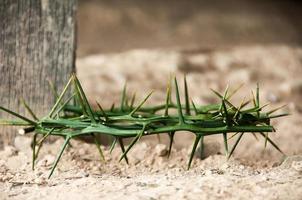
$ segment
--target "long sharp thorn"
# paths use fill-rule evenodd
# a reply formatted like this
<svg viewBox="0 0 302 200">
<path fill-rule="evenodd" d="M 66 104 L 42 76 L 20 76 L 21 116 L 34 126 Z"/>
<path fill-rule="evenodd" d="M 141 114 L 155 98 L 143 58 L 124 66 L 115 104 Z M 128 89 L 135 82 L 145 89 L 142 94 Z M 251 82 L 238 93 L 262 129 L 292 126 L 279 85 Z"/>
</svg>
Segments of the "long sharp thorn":
<svg viewBox="0 0 302 200">
<path fill-rule="evenodd" d="M 182 108 L 180 98 L 179 92 L 178 85 L 176 77 L 174 78 L 176 93 L 177 106 L 179 119 L 179 124 L 185 124 L 184 117 L 182 112 Z"/>
<path fill-rule="evenodd" d="M 134 105 L 136 96 L 136 92 L 134 92 L 132 97 L 131 100 L 130 106 L 130 110 L 132 110 Z"/>
<path fill-rule="evenodd" d="M 228 158 L 229 150 L 228 152 L 228 147 L 227 134 L 225 133 L 223 133 L 224 145 L 225 149 L 225 153 Z"/>
<path fill-rule="evenodd" d="M 251 91 L 253 103 L 255 108 L 257 108 L 256 98 L 252 89 Z"/>
<path fill-rule="evenodd" d="M 264 148 L 266 148 L 268 139 L 268 132 L 266 132 L 265 135 L 265 141 Z"/>
<path fill-rule="evenodd" d="M 240 134 L 232 148 L 228 156 L 228 160 L 230 158 L 238 144 L 241 139 L 243 135 L 243 132 L 241 133 Z"/>
<path fill-rule="evenodd" d="M 186 114 L 189 115 L 190 115 L 190 107 L 189 96 L 188 87 L 187 83 L 186 76 L 184 76 L 184 85 L 185 99 L 185 106 Z"/>
<path fill-rule="evenodd" d="M 54 114 L 55 116 L 59 114 L 70 101 L 71 99 L 75 97 L 76 93 L 75 93 L 67 99 L 61 106 L 61 107 L 58 108 Z"/>
<path fill-rule="evenodd" d="M 282 113 L 284 114 L 281 114 L 269 116 L 270 119 L 274 118 L 285 117 L 283 116 L 288 116 L 291 114 L 287 113 Z"/>
<path fill-rule="evenodd" d="M 113 112 L 115 107 L 115 104 L 113 103 L 110 108 L 110 111 Z"/>
<path fill-rule="evenodd" d="M 42 147 L 43 143 L 48 136 L 56 129 L 54 128 L 52 128 L 49 132 L 45 133 L 47 134 L 45 135 L 39 140 L 37 144 L 38 146 L 37 150 L 35 154 L 35 159 L 37 159 L 40 151 Z"/>
<path fill-rule="evenodd" d="M 166 92 L 166 96 L 165 109 L 164 116 L 168 116 L 169 105 L 171 101 L 171 80 L 169 79 Z"/>
<path fill-rule="evenodd" d="M 227 139 L 229 140 L 236 136 L 239 132 L 237 132 L 230 137 Z"/>
<path fill-rule="evenodd" d="M 139 136 L 138 134 L 130 144 L 128 147 L 123 153 L 119 160 L 119 163 L 122 159 L 126 158 L 127 154 L 129 151 L 134 145 L 138 140 Z"/>
<path fill-rule="evenodd" d="M 226 99 L 223 100 L 234 110 L 238 110 L 237 109 L 231 102 Z M 210 89 L 211 91 L 222 100 L 223 98 L 223 96 L 215 90 L 211 88 Z M 219 110 L 221 110 L 222 109 L 222 105 L 221 104 Z"/>
<path fill-rule="evenodd" d="M 119 137 L 118 140 L 123 154 L 125 154 L 124 158 L 125 158 L 126 163 L 129 164 L 127 155 L 125 153 L 125 149 L 122 138 Z"/>
<path fill-rule="evenodd" d="M 169 158 L 171 153 L 173 142 L 174 137 L 175 133 L 176 132 L 172 132 L 168 133 L 169 135 L 169 140 L 170 138 L 169 142 L 168 157 Z"/>
<path fill-rule="evenodd" d="M 260 106 L 260 102 L 259 91 L 259 83 L 257 83 L 256 94 L 256 102 L 258 108 Z"/>
<path fill-rule="evenodd" d="M 260 104 L 259 89 L 259 83 L 257 83 L 256 96 L 256 100 L 257 108 L 260 108 Z M 260 116 L 260 110 L 257 110 L 257 115 L 259 119 Z"/>
<path fill-rule="evenodd" d="M 144 133 L 146 126 L 147 125 L 144 125 L 141 131 L 137 135 L 134 139 L 130 144 L 126 150 L 122 155 L 120 159 L 119 158 L 119 163 L 124 157 L 125 159 L 125 157 L 129 151 L 134 145 L 138 140 L 139 142 L 139 140 L 142 136 Z"/>
<path fill-rule="evenodd" d="M 152 94 L 153 92 L 152 90 L 143 100 L 133 111 L 130 111 L 132 112 L 128 115 L 132 116 L 136 113 L 134 112 L 137 112 L 143 105 L 148 99 Z"/>
<path fill-rule="evenodd" d="M 229 88 L 228 84 L 224 92 L 224 95 L 222 97 L 222 101 L 225 102 L 226 100 L 226 98 Z M 222 110 L 223 105 L 221 103 L 220 110 L 221 112 Z"/>
<path fill-rule="evenodd" d="M 35 148 L 36 150 L 36 143 L 37 133 L 35 133 L 33 137 L 32 148 L 32 170 L 34 170 L 35 166 L 36 152 Z"/>
<path fill-rule="evenodd" d="M 47 81 L 51 90 L 51 91 L 53 94 L 55 100 L 57 100 L 59 98 L 59 94 L 57 92 L 56 88 L 53 83 L 49 78 Z"/>
<path fill-rule="evenodd" d="M 19 114 L 12 111 L 1 106 L 0 105 L 0 110 L 2 110 L 12 115 L 14 115 L 14 116 L 19 118 L 27 122 L 32 125 L 36 125 L 36 122 L 33 121 Z"/>
<path fill-rule="evenodd" d="M 40 146 L 44 141 L 55 129 L 56 128 L 53 128 L 45 134 L 38 142 L 37 145 Z"/>
<path fill-rule="evenodd" d="M 92 132 L 93 139 L 94 137 L 94 142 L 98 150 L 100 155 L 100 159 L 103 161 L 105 161 L 105 158 L 102 150 L 99 142 L 95 134 L 93 133 Z"/>
<path fill-rule="evenodd" d="M 257 136 L 253 131 L 252 134 L 257 141 L 259 141 L 258 137 Z"/>
<path fill-rule="evenodd" d="M 241 84 L 235 89 L 231 92 L 229 94 L 226 98 L 228 100 L 241 89 L 244 85 L 244 83 Z"/>
<path fill-rule="evenodd" d="M 234 114 L 233 119 L 236 119 L 237 115 L 239 114 L 241 109 L 242 109 L 243 104 L 245 101 L 245 97 L 244 97 L 240 104 L 240 105 L 237 109 L 236 113 Z"/>
<path fill-rule="evenodd" d="M 66 138 L 63 145 L 62 146 L 60 151 L 53 165 L 50 173 L 48 177 L 48 179 L 51 177 L 61 157 L 68 143 L 69 143 L 70 137 L 66 137 Z"/>
<path fill-rule="evenodd" d="M 109 149 L 110 154 L 111 154 L 117 142 L 118 138 L 116 137 L 114 137 L 114 139 L 110 147 L 110 151 Z"/>
<path fill-rule="evenodd" d="M 287 104 L 283 105 L 274 109 L 269 111 L 268 113 L 267 111 L 267 115 L 269 115 L 287 106 Z"/>
<path fill-rule="evenodd" d="M 105 119 L 105 121 L 108 121 L 108 117 L 106 113 L 104 111 L 100 103 L 96 101 L 96 103 L 100 110 L 102 115 Z"/>
<path fill-rule="evenodd" d="M 282 154 L 285 155 L 285 153 L 283 153 L 283 151 L 271 140 L 268 136 L 267 138 L 268 142 L 276 149 Z M 260 132 L 261 135 L 265 138 L 266 137 L 264 133 Z"/>
<path fill-rule="evenodd" d="M 122 91 L 121 98 L 120 110 L 123 111 L 124 111 L 125 101 L 126 97 L 127 83 L 126 81 L 125 83 Z"/>
<path fill-rule="evenodd" d="M 79 91 L 79 92 L 82 97 L 85 104 L 86 109 L 87 107 L 87 112 L 90 118 L 93 123 L 96 123 L 95 119 L 95 115 L 90 105 L 84 92 L 79 80 L 78 79 L 74 74 L 74 80 L 76 87 Z"/>
<path fill-rule="evenodd" d="M 191 163 L 195 153 L 196 149 L 201 137 L 202 136 L 198 134 L 197 136 L 196 134 L 196 138 L 194 142 L 192 150 L 190 156 L 187 168 L 188 171 L 190 169 Z"/>
<path fill-rule="evenodd" d="M 83 99 L 76 85 L 75 85 L 74 89 L 76 94 L 75 98 L 78 102 L 81 107 L 82 111 L 82 112 L 85 116 L 89 116 L 89 114 L 87 113 L 85 104 Z"/>
<path fill-rule="evenodd" d="M 225 117 L 227 125 L 228 126 L 232 125 L 231 124 L 231 122 L 229 118 L 228 112 L 226 107 L 225 102 L 226 101 L 222 100 L 222 105 L 225 115 Z"/>
<path fill-rule="evenodd" d="M 158 143 L 162 143 L 161 142 L 160 134 L 156 134 L 156 135 L 158 142 Z"/>
<path fill-rule="evenodd" d="M 21 102 L 29 113 L 33 118 L 34 120 L 38 121 L 38 118 L 37 117 L 29 106 L 21 96 L 20 100 Z"/>
<path fill-rule="evenodd" d="M 67 90 L 74 79 L 74 75 L 71 76 L 73 77 L 71 77 L 66 85 L 63 90 L 56 102 L 54 106 L 52 108 L 49 114 L 47 115 L 50 117 L 51 117 L 53 113 L 54 113 L 58 106 L 61 102 L 64 96 L 67 91 Z"/>
<path fill-rule="evenodd" d="M 196 115 L 198 115 L 198 111 L 193 100 L 191 98 L 191 103 L 193 107 L 195 114 Z"/>
<path fill-rule="evenodd" d="M 204 147 L 204 136 L 201 136 L 200 141 L 200 159 L 203 159 Z"/>
<path fill-rule="evenodd" d="M 8 120 L 0 119 L 0 125 L 7 126 L 5 125 L 10 126 L 27 126 L 31 125 L 30 123 L 22 121 L 12 120 Z M 22 130 L 22 133 L 19 133 L 22 135 L 26 133 L 28 133 L 23 130 L 25 129 L 19 129 Z"/>
</svg>

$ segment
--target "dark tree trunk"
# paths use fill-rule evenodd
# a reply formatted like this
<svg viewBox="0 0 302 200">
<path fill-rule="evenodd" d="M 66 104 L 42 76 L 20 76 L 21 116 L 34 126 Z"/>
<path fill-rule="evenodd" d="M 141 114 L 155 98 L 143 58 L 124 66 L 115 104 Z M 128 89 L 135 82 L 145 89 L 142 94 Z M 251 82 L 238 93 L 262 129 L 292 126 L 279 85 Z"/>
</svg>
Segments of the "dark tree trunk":
<svg viewBox="0 0 302 200">
<path fill-rule="evenodd" d="M 0 105 L 11 109 L 19 113 L 29 116 L 18 99 L 22 96 L 39 117 L 48 112 L 55 99 L 46 80 L 50 80 L 60 90 L 67 81 L 71 73 L 75 71 L 76 27 L 76 0 L 0 0 Z M 7 128 L 0 128 L 0 141 L 6 143 L 10 143 L 17 132 Z M 9 116 L 0 111 L 0 118 L 6 118 Z"/>
</svg>

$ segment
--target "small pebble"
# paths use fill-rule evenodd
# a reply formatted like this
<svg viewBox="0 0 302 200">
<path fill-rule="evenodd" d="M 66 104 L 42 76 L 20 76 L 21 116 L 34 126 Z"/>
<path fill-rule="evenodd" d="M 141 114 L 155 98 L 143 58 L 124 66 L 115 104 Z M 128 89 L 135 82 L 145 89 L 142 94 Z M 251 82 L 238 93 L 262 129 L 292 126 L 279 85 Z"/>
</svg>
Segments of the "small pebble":
<svg viewBox="0 0 302 200">
<path fill-rule="evenodd" d="M 292 168 L 299 172 L 302 172 L 302 161 L 293 161 L 292 164 Z"/>
<path fill-rule="evenodd" d="M 55 161 L 55 157 L 52 155 L 48 154 L 44 156 L 43 159 L 42 159 L 37 163 L 37 167 L 38 166 L 46 167 L 49 166 Z"/>
<path fill-rule="evenodd" d="M 164 156 L 167 155 L 168 152 L 167 147 L 166 145 L 162 144 L 157 144 L 155 148 L 155 151 L 156 155 L 160 156 Z"/>
</svg>

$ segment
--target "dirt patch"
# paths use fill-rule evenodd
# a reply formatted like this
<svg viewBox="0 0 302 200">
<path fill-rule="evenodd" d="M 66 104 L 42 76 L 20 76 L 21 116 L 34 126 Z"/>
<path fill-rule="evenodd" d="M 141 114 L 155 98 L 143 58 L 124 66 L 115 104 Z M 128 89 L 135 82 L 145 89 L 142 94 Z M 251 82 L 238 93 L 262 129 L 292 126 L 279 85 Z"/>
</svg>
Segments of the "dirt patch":
<svg viewBox="0 0 302 200">
<path fill-rule="evenodd" d="M 154 146 L 144 142 L 138 144 L 129 155 L 130 165 L 118 161 L 120 153 L 118 148 L 109 154 L 108 148 L 104 147 L 104 152 L 107 159 L 105 164 L 101 162 L 94 146 L 73 140 L 72 145 L 80 148 L 68 148 L 53 177 L 49 181 L 47 178 L 50 167 L 54 159 L 54 154 L 63 141 L 59 140 L 55 143 L 45 145 L 35 170 L 31 171 L 30 153 L 18 152 L 6 157 L 9 150 L 1 151 L 0 170 L 0 191 L 3 199 L 64 199 L 68 198 L 77 199 L 94 199 L 98 198 L 107 199 L 214 199 L 222 198 L 229 199 L 297 199 L 302 196 L 302 167 L 302 158 L 288 160 L 286 164 L 276 167 L 252 167 L 237 159 L 232 159 L 227 162 L 223 155 L 212 155 L 204 160 L 195 159 L 193 166 L 189 171 L 185 170 L 188 156 L 188 149 L 173 150 L 171 157 L 162 156 L 155 150 Z"/>
</svg>

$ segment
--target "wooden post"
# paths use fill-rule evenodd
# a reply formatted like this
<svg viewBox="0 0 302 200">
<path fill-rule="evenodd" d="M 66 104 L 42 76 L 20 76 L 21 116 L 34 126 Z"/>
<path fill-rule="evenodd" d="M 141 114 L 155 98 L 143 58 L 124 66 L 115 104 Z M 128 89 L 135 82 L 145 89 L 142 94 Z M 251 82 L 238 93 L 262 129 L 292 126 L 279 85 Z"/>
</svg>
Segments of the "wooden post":
<svg viewBox="0 0 302 200">
<path fill-rule="evenodd" d="M 75 71 L 76 29 L 76 10 L 77 0 L 0 0 L 0 105 L 22 114 L 28 115 L 19 100 L 22 96 L 37 115 L 41 117 L 48 112 L 50 108 L 54 103 L 54 97 L 46 80 L 50 80 L 60 90 L 67 81 L 71 73 Z M 7 128 L 0 128 L 0 141 L 7 143 L 11 143 L 17 132 Z M 8 118 L 8 115 L 0 111 L 0 118 Z"/>
</svg>

